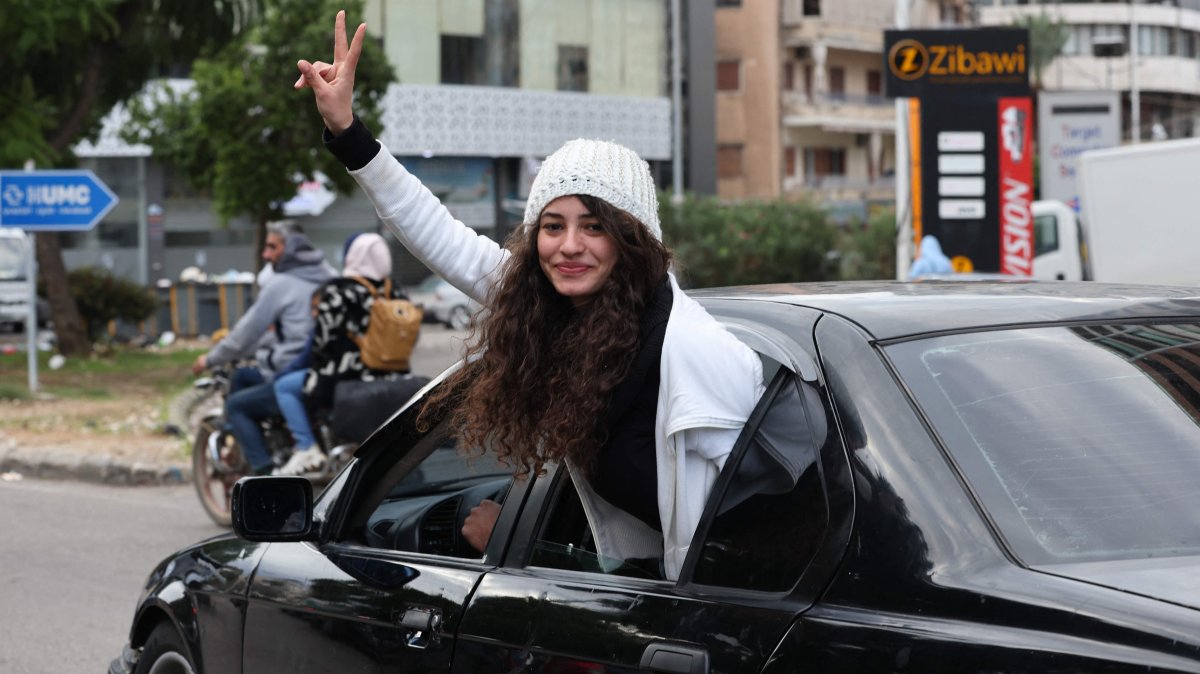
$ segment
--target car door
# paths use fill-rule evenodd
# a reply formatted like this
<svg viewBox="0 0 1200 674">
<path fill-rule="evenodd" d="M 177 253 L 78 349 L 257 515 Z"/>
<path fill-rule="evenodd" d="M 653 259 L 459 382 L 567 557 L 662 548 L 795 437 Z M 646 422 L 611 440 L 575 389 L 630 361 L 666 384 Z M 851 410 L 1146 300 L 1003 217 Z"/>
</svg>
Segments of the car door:
<svg viewBox="0 0 1200 674">
<path fill-rule="evenodd" d="M 849 531 L 847 490 L 844 456 L 812 364 L 805 367 L 810 379 L 764 355 L 770 385 L 716 484 L 679 581 L 664 580 L 656 567 L 643 562 L 605 563 L 589 551 L 587 526 L 571 481 L 562 469 L 534 482 L 503 565 L 486 574 L 469 602 L 460 630 L 452 671 L 463 674 L 485 671 L 562 673 L 639 672 L 758 672 L 796 616 L 811 603 L 832 574 Z"/>
<path fill-rule="evenodd" d="M 416 431 L 411 419 L 399 418 L 366 443 L 325 523 L 321 542 L 273 543 L 263 556 L 248 592 L 242 668 L 246 674 L 273 672 L 334 672 L 448 671 L 462 609 L 479 578 L 492 566 L 484 554 L 471 549 L 460 538 L 461 519 L 480 498 L 520 498 L 524 484 L 509 492 L 512 471 L 477 453 L 460 451 L 448 437 L 444 423 L 425 434 Z M 511 524 L 502 517 L 495 530 L 502 533 Z M 414 418 L 416 405 L 405 414 Z"/>
</svg>

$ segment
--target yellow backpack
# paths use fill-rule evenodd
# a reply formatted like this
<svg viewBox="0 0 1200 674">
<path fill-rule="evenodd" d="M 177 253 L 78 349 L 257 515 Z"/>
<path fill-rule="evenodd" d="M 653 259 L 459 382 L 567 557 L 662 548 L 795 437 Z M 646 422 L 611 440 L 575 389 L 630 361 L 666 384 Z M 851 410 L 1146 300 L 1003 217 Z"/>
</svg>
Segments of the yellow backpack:
<svg viewBox="0 0 1200 674">
<path fill-rule="evenodd" d="M 373 370 L 396 371 L 408 371 L 411 353 L 418 338 L 424 310 L 408 300 L 391 298 L 392 284 L 390 279 L 386 280 L 382 292 L 364 278 L 354 276 L 353 280 L 366 287 L 373 298 L 367 327 L 364 333 L 351 336 L 360 349 L 360 359 L 364 366 Z"/>
</svg>

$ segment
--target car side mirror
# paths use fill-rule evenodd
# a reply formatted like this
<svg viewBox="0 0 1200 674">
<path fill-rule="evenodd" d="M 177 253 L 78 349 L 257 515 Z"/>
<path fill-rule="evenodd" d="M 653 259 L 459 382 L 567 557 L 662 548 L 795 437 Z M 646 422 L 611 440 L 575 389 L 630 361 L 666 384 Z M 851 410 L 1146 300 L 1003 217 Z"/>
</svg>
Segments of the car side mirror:
<svg viewBox="0 0 1200 674">
<path fill-rule="evenodd" d="M 235 483 L 231 496 L 231 511 L 233 528 L 237 535 L 246 540 L 258 542 L 299 541 L 309 539 L 312 531 L 313 513 L 313 496 L 311 483 L 304 477 L 279 476 L 244 477 Z"/>
</svg>

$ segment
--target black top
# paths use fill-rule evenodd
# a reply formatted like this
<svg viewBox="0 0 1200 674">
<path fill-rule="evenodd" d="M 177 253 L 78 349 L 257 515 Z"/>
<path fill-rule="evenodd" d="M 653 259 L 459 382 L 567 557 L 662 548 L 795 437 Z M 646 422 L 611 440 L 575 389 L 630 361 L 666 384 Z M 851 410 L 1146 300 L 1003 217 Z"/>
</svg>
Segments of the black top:
<svg viewBox="0 0 1200 674">
<path fill-rule="evenodd" d="M 323 140 L 327 149 L 331 152 L 345 165 L 348 170 L 357 170 L 362 168 L 377 155 L 381 147 L 365 124 L 355 114 L 353 124 L 340 134 L 335 136 L 326 128 L 323 133 Z"/>
<path fill-rule="evenodd" d="M 629 373 L 613 392 L 603 423 L 608 433 L 608 440 L 600 450 L 592 481 L 596 493 L 612 504 L 632 514 L 655 529 L 661 531 L 661 522 L 658 509 L 655 428 L 660 378 L 660 364 L 666 326 L 673 300 L 670 282 L 666 278 L 657 288 L 640 321 L 638 353 L 634 357 Z"/>
</svg>

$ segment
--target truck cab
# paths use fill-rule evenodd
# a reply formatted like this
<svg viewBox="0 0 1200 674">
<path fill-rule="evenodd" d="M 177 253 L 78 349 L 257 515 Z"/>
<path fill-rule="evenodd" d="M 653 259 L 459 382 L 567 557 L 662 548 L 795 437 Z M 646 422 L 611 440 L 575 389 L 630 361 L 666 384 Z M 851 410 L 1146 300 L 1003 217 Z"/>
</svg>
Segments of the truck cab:
<svg viewBox="0 0 1200 674">
<path fill-rule="evenodd" d="M 22 327 L 28 318 L 30 292 L 27 265 L 29 241 L 23 230 L 0 227 L 0 326 Z"/>
<path fill-rule="evenodd" d="M 1031 208 L 1034 221 L 1034 243 L 1033 278 L 1043 280 L 1085 280 L 1086 250 L 1079 221 L 1074 211 L 1064 202 L 1053 200 L 1033 201 Z"/>
</svg>

